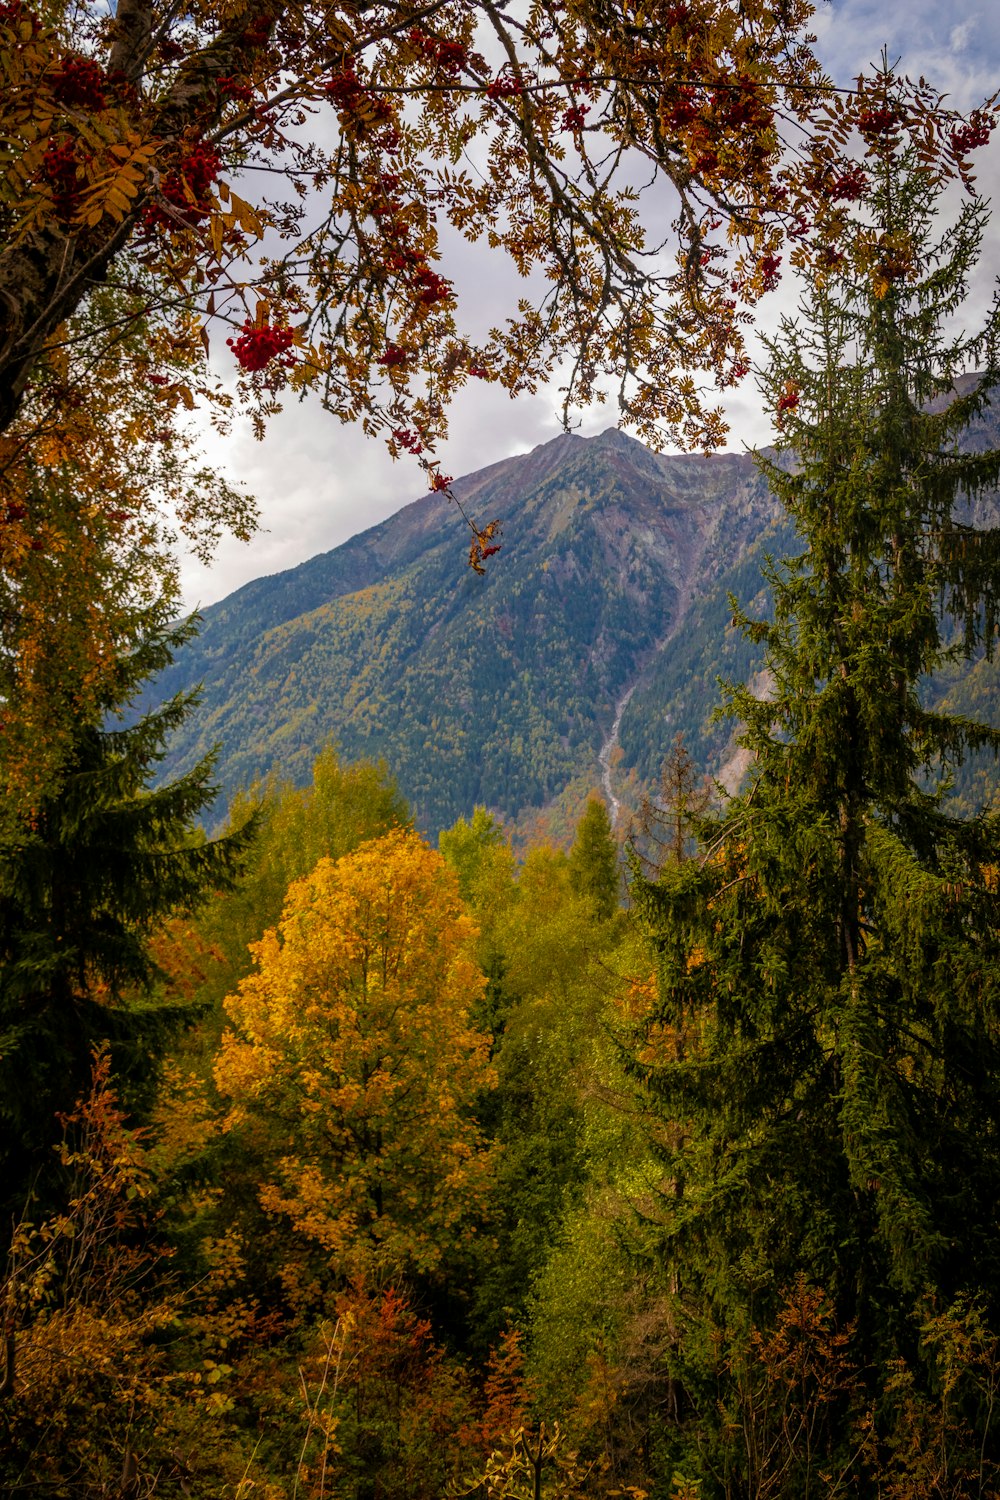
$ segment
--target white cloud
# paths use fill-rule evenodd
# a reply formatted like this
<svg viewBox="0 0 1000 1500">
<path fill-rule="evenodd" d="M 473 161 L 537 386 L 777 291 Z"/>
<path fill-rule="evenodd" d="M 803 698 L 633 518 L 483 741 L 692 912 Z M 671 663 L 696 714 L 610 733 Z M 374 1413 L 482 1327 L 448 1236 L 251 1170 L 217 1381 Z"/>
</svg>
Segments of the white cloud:
<svg viewBox="0 0 1000 1500">
<path fill-rule="evenodd" d="M 252 578 L 293 566 L 380 520 L 422 492 L 421 473 L 413 462 L 391 463 L 381 443 L 339 423 L 309 402 L 291 406 L 272 425 L 264 444 L 256 444 L 247 429 L 238 427 L 231 439 L 211 442 L 211 457 L 258 496 L 264 529 L 249 546 L 223 540 L 210 570 L 188 559 L 183 567 L 188 602 L 210 603 Z M 965 109 L 979 103 L 1000 84 L 1000 7 L 964 0 L 911 0 L 903 7 L 888 0 L 820 0 L 814 26 L 822 59 L 835 79 L 847 81 L 880 58 L 883 46 L 910 76 L 923 75 Z M 559 433 L 557 391 L 513 401 L 495 388 L 474 383 L 458 398 L 451 419 L 451 436 L 441 455 L 443 469 L 458 476 L 538 444 Z M 500 321 L 524 289 L 517 277 L 486 250 L 457 239 L 447 246 L 447 270 L 476 312 L 480 329 Z M 727 396 L 732 448 L 769 441 L 772 431 L 750 384 Z M 783 305 L 789 306 L 794 293 L 786 284 L 783 293 L 764 300 L 759 310 L 761 325 L 774 328 Z M 980 188 L 988 193 L 1000 174 L 1000 150 L 982 153 Z M 585 413 L 580 431 L 592 434 L 614 423 L 612 405 Z M 979 277 L 976 291 L 984 302 L 994 281 L 995 247 Z"/>
</svg>

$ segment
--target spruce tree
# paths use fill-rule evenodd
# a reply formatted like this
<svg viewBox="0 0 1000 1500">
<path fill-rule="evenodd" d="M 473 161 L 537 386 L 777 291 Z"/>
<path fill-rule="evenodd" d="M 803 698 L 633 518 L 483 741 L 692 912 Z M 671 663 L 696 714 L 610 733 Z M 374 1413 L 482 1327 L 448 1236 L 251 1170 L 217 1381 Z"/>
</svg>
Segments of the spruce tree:
<svg viewBox="0 0 1000 1500">
<path fill-rule="evenodd" d="M 620 881 L 618 850 L 606 805 L 600 797 L 591 796 L 577 827 L 569 858 L 573 889 L 590 899 L 598 918 L 608 919 L 618 908 Z"/>
<path fill-rule="evenodd" d="M 191 695 L 181 695 L 130 723 L 123 716 L 145 680 L 165 667 L 193 626 L 167 627 L 152 620 L 145 638 L 119 662 L 103 701 L 104 718 L 76 726 L 59 782 L 28 820 L 16 813 L 0 822 L 0 1202 L 4 1228 L 50 1194 L 56 1164 L 52 1148 L 59 1135 L 58 1113 L 69 1112 L 88 1086 L 94 1045 L 109 1040 L 117 1087 L 134 1112 L 147 1104 L 157 1072 L 157 1051 L 167 1031 L 180 1020 L 179 1008 L 156 1003 L 152 993 L 157 973 L 146 942 L 158 919 L 233 881 L 253 832 L 252 820 L 238 835 L 206 842 L 194 821 L 213 796 L 211 757 L 171 784 L 149 787 L 167 739 L 191 707 Z"/>
<path fill-rule="evenodd" d="M 873 1424 L 849 1423 L 846 1397 L 818 1399 L 808 1417 L 812 1455 L 859 1494 L 877 1493 L 873 1475 L 901 1370 L 927 1395 L 936 1381 L 921 1326 L 944 1309 L 965 1309 L 1000 1330 L 1000 924 L 997 816 L 953 817 L 947 808 L 947 775 L 970 751 L 1000 748 L 1000 731 L 925 708 L 920 685 L 951 658 L 993 648 L 1000 577 L 998 535 L 968 525 L 968 500 L 998 484 L 1000 451 L 959 451 L 961 435 L 988 406 L 996 374 L 997 307 L 975 336 L 952 335 L 987 221 L 983 203 L 969 199 L 944 234 L 936 232 L 940 193 L 884 77 L 884 113 L 868 139 L 869 194 L 851 254 L 812 283 L 801 310 L 770 345 L 766 388 L 782 421 L 784 457 L 760 463 L 796 524 L 804 552 L 767 569 L 775 606 L 773 624 L 738 617 L 746 634 L 765 644 L 773 691 L 761 701 L 742 686 L 729 695 L 754 760 L 747 790 L 701 826 L 698 858 L 666 865 L 654 883 L 636 876 L 632 892 L 660 951 L 660 1000 L 632 1060 L 655 1116 L 665 1182 L 651 1232 L 679 1295 L 675 1371 L 702 1426 L 699 1444 L 724 1493 L 761 1493 L 760 1444 L 741 1447 L 747 1381 L 796 1286 L 821 1287 Z M 963 1414 L 970 1449 L 987 1462 L 992 1440 L 984 1404 Z M 803 1494 L 804 1471 L 792 1462 L 767 1493 Z M 737 1347 L 753 1352 L 738 1373 Z"/>
</svg>

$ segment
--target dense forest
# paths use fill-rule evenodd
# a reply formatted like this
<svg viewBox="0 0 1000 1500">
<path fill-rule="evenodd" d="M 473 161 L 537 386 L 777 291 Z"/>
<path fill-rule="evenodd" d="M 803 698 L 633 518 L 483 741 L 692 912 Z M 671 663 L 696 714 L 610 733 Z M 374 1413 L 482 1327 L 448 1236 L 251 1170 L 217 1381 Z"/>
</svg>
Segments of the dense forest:
<svg viewBox="0 0 1000 1500">
<path fill-rule="evenodd" d="M 707 781 L 681 739 L 657 750 L 658 793 L 624 831 L 591 796 L 567 847 L 513 845 L 497 813 L 481 804 L 426 839 L 386 765 L 324 748 L 304 786 L 276 770 L 231 797 L 223 827 L 209 835 L 198 820 L 214 798 L 212 755 L 156 780 L 191 697 L 135 708 L 195 627 L 178 623 L 150 533 L 111 547 L 104 512 L 87 513 L 85 548 L 22 547 L 6 598 L 4 672 L 26 661 L 50 695 L 4 692 L 6 798 L 0 866 L 0 1488 L 14 1500 L 249 1500 L 835 1500 L 985 1500 L 1000 1493 L 1000 823 L 993 792 L 1000 731 L 967 702 L 927 701 L 927 680 L 969 663 L 991 670 L 1000 607 L 1000 532 L 975 527 L 976 503 L 1000 482 L 1000 449 L 962 444 L 1000 380 L 1000 302 L 971 333 L 960 322 L 989 217 L 972 193 L 948 217 L 922 110 L 889 72 L 858 121 L 866 146 L 852 250 L 803 266 L 803 302 L 770 343 L 762 383 L 782 441 L 758 467 L 783 513 L 787 550 L 726 603 L 743 637 L 719 711 L 746 751 L 747 777 L 732 793 Z M 33 473 L 32 502 L 50 518 L 72 508 L 73 464 L 64 456 Z M 365 144 L 374 97 L 338 75 L 339 101 Z M 955 804 L 955 776 L 975 755 L 983 794 L 974 807 Z M 755 693 L 738 670 L 762 658 L 769 685 Z M 476 532 L 472 562 L 484 567 L 494 532 Z M 62 709 L 57 743 L 37 715 Z M 77 67 L 72 89 L 101 90 Z"/>
</svg>

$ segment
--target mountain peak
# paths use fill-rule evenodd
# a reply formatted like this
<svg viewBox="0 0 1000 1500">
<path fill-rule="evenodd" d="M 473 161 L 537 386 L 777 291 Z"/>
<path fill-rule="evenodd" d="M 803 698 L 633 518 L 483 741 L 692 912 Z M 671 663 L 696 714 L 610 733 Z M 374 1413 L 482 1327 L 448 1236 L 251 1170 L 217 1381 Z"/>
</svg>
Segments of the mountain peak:
<svg viewBox="0 0 1000 1500">
<path fill-rule="evenodd" d="M 454 491 L 476 522 L 504 520 L 503 549 L 481 578 L 464 568 L 464 521 L 445 495 L 431 493 L 351 541 L 288 572 L 257 582 L 206 611 L 201 636 L 182 652 L 160 689 L 174 691 L 201 679 L 204 695 L 164 769 L 177 772 L 220 739 L 219 780 L 228 792 L 276 768 L 304 781 L 320 746 L 335 739 L 346 758 L 385 757 L 422 826 L 432 832 L 482 802 L 509 817 L 527 807 L 546 805 L 576 778 L 589 790 L 600 782 L 599 754 L 623 699 L 671 636 L 699 588 L 707 559 L 712 570 L 740 556 L 760 528 L 765 513 L 740 499 L 752 466 L 706 465 L 656 455 L 615 427 L 592 438 L 569 432 L 455 481 Z"/>
</svg>

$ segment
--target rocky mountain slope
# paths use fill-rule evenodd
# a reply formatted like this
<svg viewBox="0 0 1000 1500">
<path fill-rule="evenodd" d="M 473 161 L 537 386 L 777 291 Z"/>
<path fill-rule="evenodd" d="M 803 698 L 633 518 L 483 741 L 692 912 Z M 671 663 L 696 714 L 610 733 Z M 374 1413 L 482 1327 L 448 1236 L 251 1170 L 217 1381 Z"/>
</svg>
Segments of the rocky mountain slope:
<svg viewBox="0 0 1000 1500">
<path fill-rule="evenodd" d="M 591 440 L 569 435 L 455 482 L 455 494 L 479 522 L 502 516 L 504 545 L 481 578 L 464 566 L 465 524 L 445 495 L 426 496 L 383 523 L 295 569 L 253 582 L 205 612 L 201 632 L 157 686 L 157 695 L 201 682 L 202 702 L 173 748 L 163 774 L 185 768 L 216 743 L 221 747 L 217 778 L 226 794 L 273 770 L 304 780 L 320 745 L 336 740 L 345 758 L 385 757 L 423 828 L 432 833 L 481 802 L 511 819 L 550 804 L 571 788 L 653 777 L 678 730 L 702 765 L 717 774 L 726 761 L 730 727 L 710 722 L 719 696 L 717 676 L 743 679 L 759 669 L 759 659 L 731 626 L 730 592 L 746 603 L 761 594 L 761 555 L 788 555 L 797 542 L 747 455 L 658 456 L 614 429 Z"/>
</svg>

